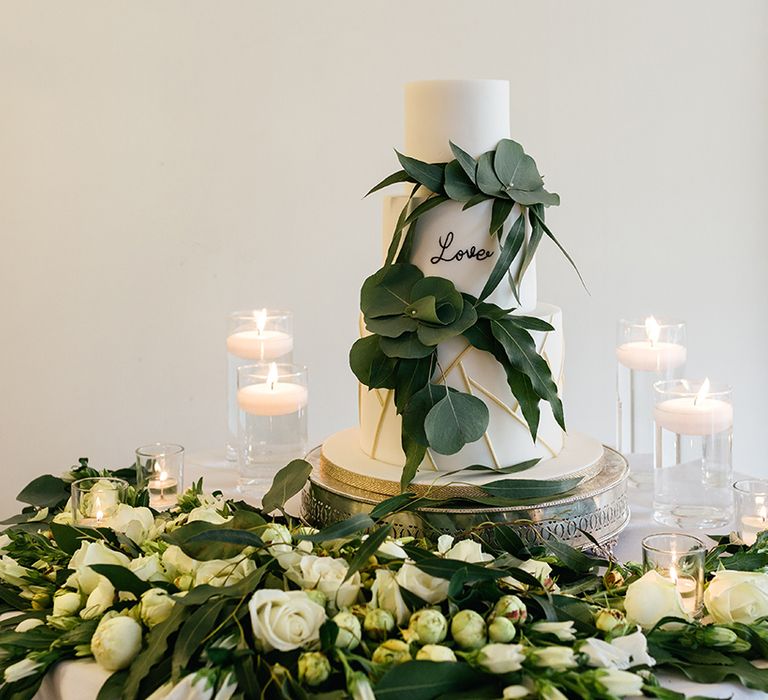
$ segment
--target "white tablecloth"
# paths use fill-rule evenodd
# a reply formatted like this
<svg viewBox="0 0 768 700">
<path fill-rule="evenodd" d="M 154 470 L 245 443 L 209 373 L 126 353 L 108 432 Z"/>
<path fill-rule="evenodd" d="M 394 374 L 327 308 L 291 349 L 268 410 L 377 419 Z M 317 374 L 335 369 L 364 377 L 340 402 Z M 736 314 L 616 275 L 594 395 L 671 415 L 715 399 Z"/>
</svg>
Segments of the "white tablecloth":
<svg viewBox="0 0 768 700">
<path fill-rule="evenodd" d="M 82 660 L 62 663 L 45 680 L 36 697 L 37 700 L 91 700 L 95 698 L 101 685 L 110 676 L 92 661 Z M 630 486 L 629 497 L 632 515 L 629 525 L 622 534 L 615 552 L 619 560 L 641 560 L 641 539 L 649 533 L 671 529 L 653 522 L 651 514 L 651 493 Z M 215 450 L 190 456 L 187 462 L 186 484 L 203 476 L 206 491 L 221 490 L 226 496 L 238 497 L 234 487 L 236 481 L 236 472 L 233 465 L 224 461 L 223 454 Z M 715 698 L 733 698 L 737 700 L 765 699 L 766 693 L 746 689 L 735 683 L 709 684 L 698 684 L 661 672 L 659 676 L 664 686 L 687 695 L 702 695 Z M 296 504 L 290 504 L 289 510 L 297 512 Z"/>
</svg>

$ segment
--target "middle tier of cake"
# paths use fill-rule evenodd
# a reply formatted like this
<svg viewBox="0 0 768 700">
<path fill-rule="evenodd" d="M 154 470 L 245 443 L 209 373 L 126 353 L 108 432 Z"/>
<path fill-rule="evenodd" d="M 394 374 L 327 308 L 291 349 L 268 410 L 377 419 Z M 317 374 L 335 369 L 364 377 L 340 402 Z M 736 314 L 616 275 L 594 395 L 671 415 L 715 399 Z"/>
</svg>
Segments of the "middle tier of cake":
<svg viewBox="0 0 768 700">
<path fill-rule="evenodd" d="M 456 471 L 476 464 L 499 469 L 534 459 L 550 460 L 559 454 L 563 446 L 563 432 L 555 419 L 548 402 L 539 403 L 541 412 L 537 438 L 533 440 L 517 400 L 509 388 L 503 368 L 490 354 L 473 347 L 461 336 L 441 344 L 438 351 L 439 369 L 434 381 L 473 395 L 484 401 L 490 411 L 488 428 L 481 439 L 469 444 L 453 455 L 443 455 L 429 449 L 419 470 Z M 401 445 L 401 419 L 395 411 L 393 390 L 372 389 L 359 385 L 360 446 L 364 453 L 373 459 L 402 467 L 406 461 Z M 541 302 L 530 315 L 546 321 L 554 328 L 549 332 L 532 332 L 538 352 L 548 363 L 560 395 L 562 395 L 564 350 L 561 308 Z"/>
</svg>

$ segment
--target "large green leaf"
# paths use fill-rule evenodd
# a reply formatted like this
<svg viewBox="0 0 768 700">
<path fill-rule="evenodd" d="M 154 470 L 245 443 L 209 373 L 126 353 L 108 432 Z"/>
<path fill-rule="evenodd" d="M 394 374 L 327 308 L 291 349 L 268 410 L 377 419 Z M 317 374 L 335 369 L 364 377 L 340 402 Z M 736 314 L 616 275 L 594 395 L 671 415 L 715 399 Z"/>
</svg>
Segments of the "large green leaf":
<svg viewBox="0 0 768 700">
<path fill-rule="evenodd" d="M 465 698 L 474 697 L 477 689 L 495 682 L 492 676 L 485 675 L 466 663 L 439 663 L 428 661 L 412 661 L 402 664 L 396 665 L 387 671 L 375 687 L 376 700 L 433 700 L 449 692 L 465 691 Z"/>
<path fill-rule="evenodd" d="M 467 176 L 472 182 L 476 182 L 477 166 L 475 159 L 460 147 L 452 142 L 448 141 L 453 154 Z"/>
<path fill-rule="evenodd" d="M 418 327 L 418 322 L 415 318 L 411 318 L 402 316 L 391 316 L 379 318 L 367 318 L 365 324 L 368 331 L 379 336 L 386 338 L 398 338 L 409 332 L 415 331 Z"/>
<path fill-rule="evenodd" d="M 421 184 L 434 193 L 438 194 L 442 192 L 443 188 L 445 164 L 429 164 L 419 160 L 404 155 L 396 151 L 397 157 L 406 173 L 414 180 Z"/>
<path fill-rule="evenodd" d="M 538 219 L 534 216 L 529 216 L 529 222 L 531 226 L 531 234 L 525 246 L 523 257 L 518 273 L 516 282 L 519 288 L 526 272 L 534 260 L 539 245 L 543 237 L 544 233 L 543 229 Z"/>
<path fill-rule="evenodd" d="M 477 170 L 477 184 L 479 188 L 484 194 L 496 197 L 502 197 L 504 193 L 503 185 L 496 176 L 493 166 L 493 152 L 487 152 L 479 156 Z"/>
<path fill-rule="evenodd" d="M 434 405 L 446 395 L 447 390 L 445 386 L 430 383 L 414 394 L 403 412 L 403 434 L 408 436 L 419 444 L 425 447 L 429 445 L 424 428 L 424 423 L 427 415 Z"/>
<path fill-rule="evenodd" d="M 445 179 L 444 188 L 446 193 L 453 201 L 464 202 L 468 201 L 478 193 L 477 187 L 472 179 L 471 181 L 457 159 L 448 163 L 445 169 Z"/>
<path fill-rule="evenodd" d="M 525 221 L 523 216 L 519 216 L 515 221 L 505 239 L 501 251 L 489 277 L 480 294 L 479 300 L 482 301 L 490 296 L 507 273 L 510 267 L 521 248 L 525 239 Z"/>
<path fill-rule="evenodd" d="M 456 320 L 449 325 L 433 326 L 422 324 L 417 328 L 417 335 L 420 341 L 426 345 L 433 347 L 451 338 L 462 334 L 466 330 L 474 325 L 477 319 L 477 314 L 473 305 L 462 300 L 463 305 L 460 314 Z"/>
<path fill-rule="evenodd" d="M 466 445 L 481 438 L 488 426 L 489 416 L 488 408 L 482 400 L 469 394 L 448 391 L 447 395 L 433 406 L 425 418 L 424 426 L 429 446 L 440 454 L 453 455 Z"/>
<path fill-rule="evenodd" d="M 494 199 L 492 207 L 492 211 L 489 232 L 491 236 L 498 235 L 500 240 L 504 224 L 514 208 L 515 203 L 510 200 L 500 199 Z"/>
<path fill-rule="evenodd" d="M 360 533 L 374 526 L 374 522 L 368 514 L 362 513 L 358 513 L 345 520 L 337 522 L 314 534 L 303 534 L 297 537 L 301 540 L 307 540 L 314 543 L 321 543 L 337 539 L 345 538 L 355 534 Z"/>
<path fill-rule="evenodd" d="M 380 346 L 383 353 L 389 357 L 394 358 L 413 359 L 427 358 L 433 354 L 435 348 L 423 344 L 419 339 L 417 335 L 413 333 L 408 333 L 396 338 L 381 337 L 380 342 Z"/>
<path fill-rule="evenodd" d="M 69 498 L 70 492 L 69 485 L 59 478 L 51 475 L 44 475 L 36 478 L 27 485 L 16 497 L 19 502 L 31 504 L 39 508 L 49 507 L 50 508 L 63 504 Z"/>
<path fill-rule="evenodd" d="M 528 316 L 511 315 L 507 317 L 509 322 L 523 329 L 542 332 L 549 332 L 554 330 L 554 327 L 549 323 L 540 318 Z"/>
<path fill-rule="evenodd" d="M 134 594 L 138 598 L 146 591 L 153 587 L 152 583 L 142 580 L 134 573 L 127 568 L 121 565 L 105 564 L 94 564 L 89 566 L 93 571 L 106 577 L 117 591 L 125 591 Z"/>
<path fill-rule="evenodd" d="M 379 344 L 379 336 L 372 335 L 357 340 L 353 345 L 350 351 L 350 366 L 357 379 L 363 384 L 371 389 L 380 388 L 390 389 L 396 387 L 396 372 L 399 368 L 397 362 L 383 353 Z"/>
<path fill-rule="evenodd" d="M 432 373 L 435 360 L 434 354 L 423 358 L 402 359 L 398 362 L 394 380 L 395 393 L 394 397 L 396 409 L 398 414 L 402 413 L 413 395 L 422 389 L 429 383 Z"/>
<path fill-rule="evenodd" d="M 417 498 L 415 494 L 408 492 L 404 492 L 386 499 L 380 502 L 374 507 L 370 513 L 370 517 L 374 520 L 381 520 L 389 515 L 408 508 Z"/>
<path fill-rule="evenodd" d="M 365 566 L 387 538 L 392 528 L 392 524 L 387 524 L 371 533 L 360 546 L 348 563 L 348 569 L 344 580 L 351 578 L 354 574 Z"/>
<path fill-rule="evenodd" d="M 513 500 L 525 500 L 537 498 L 545 498 L 562 494 L 571 490 L 579 484 L 582 479 L 574 478 L 573 479 L 553 480 L 507 479 L 498 480 L 484 485 L 480 488 L 490 495 Z"/>
<path fill-rule="evenodd" d="M 392 174 L 381 181 L 367 192 L 364 197 L 366 197 L 375 192 L 393 184 L 404 182 L 414 182 L 413 178 L 411 178 L 405 170 L 401 170 Z"/>
<path fill-rule="evenodd" d="M 527 191 L 537 190 L 543 187 L 543 182 L 533 158 L 524 153 L 522 146 L 516 142 L 509 139 L 503 139 L 497 145 L 494 158 L 494 170 L 500 181 L 508 188 Z"/>
<path fill-rule="evenodd" d="M 229 601 L 223 598 L 203 605 L 193 612 L 184 623 L 179 632 L 178 639 L 173 650 L 172 663 L 172 672 L 175 679 L 179 678 L 181 671 L 187 667 L 193 656 L 201 652 L 203 643 L 206 638 L 212 631 L 223 608 Z"/>
<path fill-rule="evenodd" d="M 558 194 L 549 192 L 543 189 L 532 191 L 523 190 L 511 188 L 505 188 L 506 195 L 520 204 L 526 206 L 530 206 L 538 204 L 546 206 L 558 206 L 561 202 Z"/>
<path fill-rule="evenodd" d="M 555 244 L 566 258 L 576 272 L 586 291 L 587 288 L 583 278 L 572 258 L 547 226 L 544 220 L 544 208 L 542 204 L 537 204 L 532 206 L 531 206 L 529 210 L 541 226 L 544 232 Z"/>
<path fill-rule="evenodd" d="M 461 211 L 465 211 L 486 201 L 494 199 L 492 196 L 481 193 L 474 196 L 464 204 Z"/>
<path fill-rule="evenodd" d="M 423 278 L 423 274 L 419 268 L 410 264 L 394 264 L 389 267 L 380 270 L 365 280 L 361 290 L 361 307 L 366 319 L 400 315 L 411 300 L 411 291 L 415 283 Z"/>
<path fill-rule="evenodd" d="M 405 491 L 413 479 L 426 454 L 426 445 L 422 444 L 408 434 L 403 432 L 401 439 L 402 448 L 406 458 L 401 475 L 400 483 L 401 491 Z"/>
<path fill-rule="evenodd" d="M 532 439 L 536 441 L 540 417 L 540 408 L 539 404 L 540 398 L 534 390 L 531 381 L 527 375 L 505 364 L 504 369 L 508 385 L 513 395 L 518 402 L 529 429 Z"/>
<path fill-rule="evenodd" d="M 276 509 L 282 509 L 287 501 L 301 491 L 308 480 L 312 470 L 312 465 L 304 460 L 296 459 L 278 471 L 269 490 L 262 499 L 262 508 L 265 513 L 269 513 Z"/>
</svg>

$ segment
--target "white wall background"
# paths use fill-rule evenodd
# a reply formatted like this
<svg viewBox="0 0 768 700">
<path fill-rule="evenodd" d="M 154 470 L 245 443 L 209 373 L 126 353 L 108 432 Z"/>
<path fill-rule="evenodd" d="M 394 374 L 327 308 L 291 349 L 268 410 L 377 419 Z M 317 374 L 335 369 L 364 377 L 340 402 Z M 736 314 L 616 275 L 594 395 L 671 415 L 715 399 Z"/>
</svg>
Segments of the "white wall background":
<svg viewBox="0 0 768 700">
<path fill-rule="evenodd" d="M 0 512 L 9 512 L 15 492 L 33 476 L 65 468 L 85 454 L 99 465 L 125 466 L 137 445 L 156 440 L 179 441 L 192 450 L 222 445 L 225 432 L 225 314 L 235 308 L 278 304 L 295 309 L 299 359 L 311 366 L 313 440 L 357 421 L 356 393 L 345 355 L 356 336 L 358 288 L 379 261 L 379 203 L 360 196 L 396 165 L 391 149 L 402 142 L 402 83 L 418 78 L 495 77 L 513 80 L 513 134 L 533 155 L 563 203 L 548 219 L 579 263 L 592 291 L 587 297 L 563 259 L 547 246 L 540 263 L 541 297 L 564 306 L 567 331 L 567 408 L 570 425 L 610 441 L 613 435 L 613 346 L 617 316 L 652 312 L 689 321 L 690 371 L 734 383 L 737 403 L 736 468 L 767 475 L 765 448 L 768 328 L 768 6 L 763 2 L 467 2 L 450 1 L 302 3 L 168 0 L 159 2 L 5 2 L 0 5 L 0 458 L 3 477 Z"/>
</svg>

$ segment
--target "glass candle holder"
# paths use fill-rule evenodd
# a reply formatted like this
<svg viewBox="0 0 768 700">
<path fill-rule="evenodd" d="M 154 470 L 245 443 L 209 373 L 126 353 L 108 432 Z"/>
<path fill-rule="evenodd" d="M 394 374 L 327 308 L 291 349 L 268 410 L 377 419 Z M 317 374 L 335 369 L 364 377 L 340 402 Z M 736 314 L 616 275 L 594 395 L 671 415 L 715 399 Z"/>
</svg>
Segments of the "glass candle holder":
<svg viewBox="0 0 768 700">
<path fill-rule="evenodd" d="M 307 405 L 308 397 L 306 368 L 289 364 L 262 363 L 239 368 L 237 397 L 238 409 L 238 448 L 239 488 L 260 497 L 268 490 L 277 471 L 290 461 L 306 455 L 307 439 Z"/>
<path fill-rule="evenodd" d="M 292 362 L 293 340 L 293 318 L 291 312 L 263 308 L 259 310 L 238 311 L 230 314 L 228 319 L 227 352 L 228 365 L 227 373 L 228 428 L 227 459 L 232 462 L 237 459 L 238 413 L 237 396 L 237 372 L 240 367 L 257 362 L 277 362 L 288 363 Z"/>
<path fill-rule="evenodd" d="M 617 418 L 616 422 L 617 448 L 628 460 L 630 467 L 630 480 L 636 486 L 650 489 L 653 482 L 653 459 L 654 433 L 653 429 L 654 383 L 658 381 L 683 377 L 687 356 L 685 324 L 679 321 L 659 320 L 651 316 L 643 320 L 619 320 L 616 352 L 617 362 Z"/>
<path fill-rule="evenodd" d="M 729 386 L 713 384 L 707 379 L 703 381 L 675 380 L 659 382 L 654 385 L 656 398 L 654 410 L 655 431 L 654 482 L 654 517 L 658 522 L 687 528 L 702 529 L 730 525 L 733 510 L 732 479 L 732 451 L 733 417 L 732 390 Z"/>
<path fill-rule="evenodd" d="M 184 449 L 181 445 L 169 443 L 154 443 L 137 448 L 135 452 L 136 456 L 137 484 L 138 488 L 147 488 L 149 495 L 149 506 L 156 510 L 166 510 L 176 505 L 179 495 L 183 490 Z"/>
<path fill-rule="evenodd" d="M 643 571 L 655 570 L 662 576 L 674 582 L 682 600 L 682 608 L 694 618 L 702 612 L 706 547 L 703 541 L 696 537 L 680 533 L 661 533 L 645 537 L 642 541 Z"/>
<path fill-rule="evenodd" d="M 751 546 L 756 542 L 758 533 L 768 530 L 768 481 L 752 479 L 736 481 L 733 486 L 736 509 L 736 526 L 740 538 L 746 545 Z"/>
<path fill-rule="evenodd" d="M 71 486 L 71 499 L 74 522 L 79 525 L 91 527 L 108 527 L 110 519 L 115 515 L 120 504 L 124 502 L 129 484 L 125 480 L 111 477 L 89 477 L 74 481 Z"/>
</svg>

